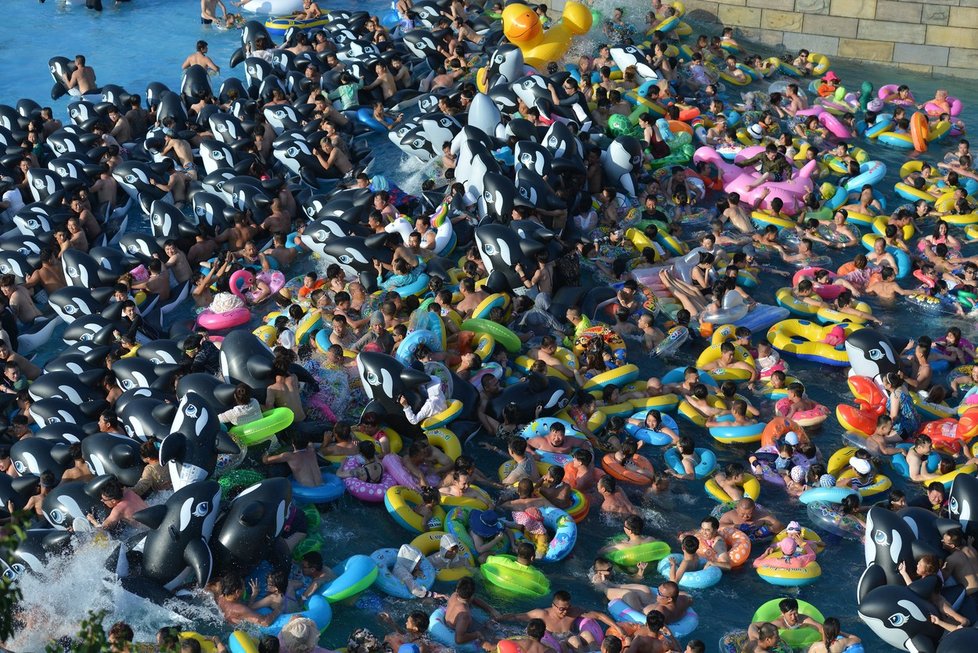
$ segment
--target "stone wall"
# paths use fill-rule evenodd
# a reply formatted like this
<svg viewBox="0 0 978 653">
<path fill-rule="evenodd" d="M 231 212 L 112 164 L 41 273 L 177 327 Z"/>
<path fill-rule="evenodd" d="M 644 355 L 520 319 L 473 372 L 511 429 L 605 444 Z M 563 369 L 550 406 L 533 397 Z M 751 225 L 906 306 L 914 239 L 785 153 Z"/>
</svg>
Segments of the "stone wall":
<svg viewBox="0 0 978 653">
<path fill-rule="evenodd" d="M 791 52 L 803 48 L 826 55 L 891 64 L 917 72 L 978 79 L 978 0 L 930 0 L 923 2 L 908 0 L 685 0 L 689 21 L 700 23 L 713 23 L 736 28 L 737 35 L 773 47 L 783 46 Z"/>
</svg>

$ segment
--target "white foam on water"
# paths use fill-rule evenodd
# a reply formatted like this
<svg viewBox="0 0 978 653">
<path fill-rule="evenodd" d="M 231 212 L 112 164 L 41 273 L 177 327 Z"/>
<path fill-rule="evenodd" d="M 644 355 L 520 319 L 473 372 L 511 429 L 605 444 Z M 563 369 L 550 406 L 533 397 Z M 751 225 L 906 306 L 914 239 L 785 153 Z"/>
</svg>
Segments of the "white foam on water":
<svg viewBox="0 0 978 653">
<path fill-rule="evenodd" d="M 20 603 L 19 618 L 23 626 L 16 636 L 3 644 L 15 652 L 34 653 L 43 650 L 50 641 L 76 634 L 81 621 L 88 618 L 89 612 L 106 611 L 102 627 L 107 631 L 114 622 L 125 621 L 133 628 L 137 641 L 155 641 L 156 630 L 165 625 L 191 626 L 189 622 L 165 608 L 125 591 L 114 573 L 107 570 L 105 566 L 117 543 L 98 539 L 83 543 L 77 543 L 75 552 L 66 556 L 53 557 L 45 570 L 40 575 L 24 574 L 18 581 L 23 597 Z M 181 611 L 192 616 L 197 629 L 204 625 L 222 626 L 224 622 L 213 600 L 202 591 L 194 607 L 182 604 Z"/>
</svg>

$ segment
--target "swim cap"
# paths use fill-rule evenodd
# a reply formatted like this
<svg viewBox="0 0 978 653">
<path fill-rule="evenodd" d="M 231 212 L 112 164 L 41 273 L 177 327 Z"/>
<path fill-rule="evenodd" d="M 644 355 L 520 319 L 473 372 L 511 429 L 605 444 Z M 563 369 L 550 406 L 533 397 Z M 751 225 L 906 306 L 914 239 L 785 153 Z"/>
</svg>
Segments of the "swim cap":
<svg viewBox="0 0 978 653">
<path fill-rule="evenodd" d="M 829 474 L 825 474 L 820 477 L 819 482 L 820 487 L 827 488 L 834 487 L 836 483 L 836 479 L 833 475 Z"/>
<path fill-rule="evenodd" d="M 796 521 L 790 521 L 786 528 L 787 532 L 801 532 L 801 528 L 800 524 Z"/>
<path fill-rule="evenodd" d="M 790 476 L 793 482 L 798 483 L 803 483 L 805 476 L 805 470 L 800 466 L 793 466 L 790 471 Z"/>
<path fill-rule="evenodd" d="M 795 446 L 799 444 L 799 438 L 796 432 L 792 431 L 789 431 L 785 434 L 784 439 L 785 443 L 790 445 Z"/>
<path fill-rule="evenodd" d="M 779 547 L 783 554 L 788 556 L 793 555 L 797 548 L 797 544 L 795 540 L 789 537 L 786 537 L 779 542 Z"/>
<path fill-rule="evenodd" d="M 868 102 L 867 106 L 867 110 L 874 112 L 878 112 L 883 110 L 884 106 L 884 102 L 879 99 L 875 99 Z"/>
</svg>

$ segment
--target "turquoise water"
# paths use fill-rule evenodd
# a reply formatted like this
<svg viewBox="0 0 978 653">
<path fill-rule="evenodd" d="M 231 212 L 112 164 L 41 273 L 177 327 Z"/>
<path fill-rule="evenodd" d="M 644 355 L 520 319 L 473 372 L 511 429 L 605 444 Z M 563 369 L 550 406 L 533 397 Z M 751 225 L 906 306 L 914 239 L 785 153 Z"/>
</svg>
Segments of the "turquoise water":
<svg viewBox="0 0 978 653">
<path fill-rule="evenodd" d="M 150 81 L 160 80 L 177 90 L 180 78 L 180 64 L 200 37 L 209 41 L 211 57 L 224 69 L 212 82 L 215 88 L 230 71 L 225 67 L 232 51 L 239 46 L 238 34 L 199 26 L 197 0 L 134 0 L 96 15 L 84 9 L 82 0 L 73 5 L 50 0 L 42 5 L 32 0 L 7 0 L 4 19 L 8 25 L 30 25 L 0 43 L 0 60 L 13 63 L 0 68 L 0 102 L 14 104 L 19 97 L 32 97 L 43 105 L 51 104 L 63 118 L 67 100 L 48 102 L 51 83 L 45 62 L 52 56 L 85 53 L 101 84 L 114 83 L 141 95 Z M 134 606 L 115 605 L 82 569 L 93 561 L 83 558 L 65 564 L 43 582 L 24 582 L 27 605 L 54 604 L 61 618 L 34 632 L 35 637 L 64 631 L 63 622 L 77 621 L 88 607 L 103 605 L 114 611 L 106 620 L 128 619 L 144 638 L 165 623 L 159 613 Z M 702 623 L 695 636 L 706 641 L 711 651 L 721 634 L 745 626 L 756 606 L 783 593 L 760 580 L 751 569 L 732 572 L 715 588 L 694 593 Z M 863 568 L 861 546 L 853 542 L 832 543 L 821 559 L 823 577 L 814 585 L 792 593 L 841 618 L 844 629 L 869 638 L 868 650 L 880 649 L 878 641 L 856 620 L 854 582 Z M 347 497 L 323 517 L 329 563 L 353 554 L 406 542 L 405 535 L 378 506 L 367 506 Z M 555 589 L 570 588 L 578 605 L 603 609 L 604 603 L 587 585 L 586 571 L 605 538 L 620 531 L 619 523 L 590 516 L 570 560 L 546 569 Z M 715 505 L 705 495 L 699 482 L 680 483 L 642 507 L 654 533 L 670 540 L 677 531 L 693 527 Z M 876 84 L 907 82 L 921 99 L 942 86 L 966 101 L 964 120 L 978 126 L 978 105 L 964 83 L 925 78 L 867 65 L 841 64 L 832 67 L 854 88 L 866 77 Z M 957 324 L 971 334 L 970 320 L 929 315 L 905 304 L 882 306 L 875 302 L 874 311 L 886 321 L 885 331 L 898 338 L 928 334 L 939 337 L 948 325 Z M 397 617 L 410 611 L 416 604 L 369 595 L 357 606 L 336 606 L 333 624 L 323 638 L 324 643 L 340 646 L 353 626 L 374 626 L 372 613 L 382 606 Z M 806 384 L 812 398 L 831 407 L 849 399 L 843 370 L 825 368 L 789 359 L 793 369 Z M 401 155 L 386 139 L 377 139 L 374 170 L 392 177 L 408 191 L 415 191 L 425 167 Z M 891 171 L 879 186 L 889 197 L 891 209 L 899 204 L 892 192 L 897 170 L 908 154 L 874 145 L 870 154 L 886 162 Z M 784 521 L 797 518 L 806 524 L 804 509 L 765 486 L 761 501 Z M 681 422 L 681 430 L 717 451 L 721 463 L 744 459 L 749 449 L 716 445 L 705 431 Z M 842 429 L 831 418 L 814 439 L 826 457 L 840 445 Z M 203 608 L 196 627 L 208 632 L 225 632 L 213 608 Z M 770 303 L 783 278 L 764 274 L 756 299 Z M 501 611 L 522 610 L 545 605 L 514 600 L 491 594 Z M 662 374 L 667 369 L 660 361 L 638 361 L 646 375 Z M 70 598 L 90 589 L 103 599 L 82 605 Z M 355 5 L 382 14 L 386 4 L 374 0 Z M 938 161 L 951 144 L 941 144 L 923 158 Z M 483 456 L 479 465 L 492 474 L 500 460 Z M 675 365 L 693 362 L 693 352 L 684 350 Z M 36 644 L 21 642 L 17 650 L 37 650 Z M 57 351 L 53 344 L 41 359 Z M 296 274 L 309 266 L 298 264 Z M 347 2 L 331 6 L 354 6 Z"/>
</svg>

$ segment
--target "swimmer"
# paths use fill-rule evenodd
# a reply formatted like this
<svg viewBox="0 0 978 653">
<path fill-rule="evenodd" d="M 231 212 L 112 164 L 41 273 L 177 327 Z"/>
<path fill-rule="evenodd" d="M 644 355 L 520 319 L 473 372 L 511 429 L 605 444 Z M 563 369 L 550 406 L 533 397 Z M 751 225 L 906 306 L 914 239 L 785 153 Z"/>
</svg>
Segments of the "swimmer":
<svg viewBox="0 0 978 653">
<path fill-rule="evenodd" d="M 208 48 L 208 43 L 203 40 L 198 40 L 196 44 L 196 51 L 187 57 L 182 65 L 182 69 L 186 69 L 194 65 L 199 65 L 205 68 L 209 72 L 216 74 L 220 73 L 220 69 L 207 54 Z"/>
<path fill-rule="evenodd" d="M 86 65 L 86 59 L 84 55 L 76 55 L 74 62 L 76 67 L 71 73 L 64 76 L 63 80 L 68 93 L 73 96 L 78 97 L 90 94 L 98 90 L 95 85 L 96 75 L 94 69 Z"/>
</svg>

